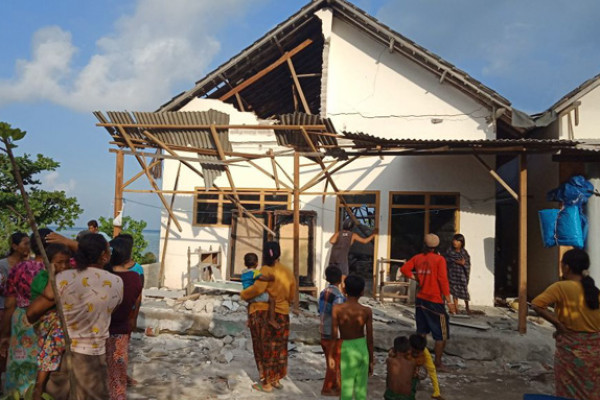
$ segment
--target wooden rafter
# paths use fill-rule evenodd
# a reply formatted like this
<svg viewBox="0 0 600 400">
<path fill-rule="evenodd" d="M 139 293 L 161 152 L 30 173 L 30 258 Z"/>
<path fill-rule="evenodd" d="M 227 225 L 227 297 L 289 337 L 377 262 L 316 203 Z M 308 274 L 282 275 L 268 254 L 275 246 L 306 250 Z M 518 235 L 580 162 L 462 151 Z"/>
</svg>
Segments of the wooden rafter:
<svg viewBox="0 0 600 400">
<path fill-rule="evenodd" d="M 251 160 L 248 160 L 248 163 L 267 176 L 273 180 L 276 181 L 276 179 L 274 175 L 270 173 L 260 166 Z M 280 184 L 286 188 L 292 190 L 292 188 L 288 185 L 283 182 L 280 181 Z"/>
<path fill-rule="evenodd" d="M 272 234 L 275 235 L 275 233 L 261 221 L 259 220 L 242 205 L 239 200 L 232 196 L 228 195 L 226 197 L 231 201 L 246 215 L 255 222 Z M 155 136 L 146 130 L 142 133 L 158 146 L 173 156 L 178 157 L 177 153 Z M 184 160 L 180 159 L 180 163 L 181 163 L 189 168 L 198 175 L 204 180 L 204 176 L 202 172 L 188 162 Z M 219 190 L 221 189 L 213 183 L 213 187 Z M 157 187 L 156 190 L 160 190 Z M 159 194 L 162 198 L 162 194 Z"/>
<path fill-rule="evenodd" d="M 167 222 L 165 232 L 165 237 L 161 254 L 161 258 L 159 274 L 159 287 L 163 287 L 164 283 L 166 253 L 170 230 L 170 226 L 172 220 L 169 215 Z M 180 175 L 181 167 L 182 163 L 179 163 L 173 189 L 174 193 L 172 195 L 170 204 L 172 209 L 176 197 L 177 191 Z"/>
<path fill-rule="evenodd" d="M 289 57 L 287 61 L 288 66 L 290 70 L 290 72 L 299 96 L 305 111 L 308 115 L 312 114 L 305 96 L 297 76 L 293 63 Z"/>
<path fill-rule="evenodd" d="M 266 153 L 270 156 L 273 172 L 273 174 L 277 190 L 278 189 L 280 189 L 280 184 L 277 171 L 277 166 L 275 160 L 275 158 L 273 154 L 273 150 L 272 149 L 268 149 L 270 150 Z"/>
<path fill-rule="evenodd" d="M 224 101 L 228 99 L 236 93 L 240 92 L 254 83 L 284 63 L 289 59 L 307 47 L 314 42 L 310 39 L 307 39 L 293 49 L 285 53 L 278 59 L 273 63 L 268 66 L 251 77 L 247 79 L 235 87 L 219 98 L 219 100 Z"/>
<path fill-rule="evenodd" d="M 128 186 L 134 182 L 138 179 L 143 175 L 144 175 L 144 171 L 140 171 L 126 182 L 122 184 L 122 188 L 124 188 Z M 156 166 L 156 165 L 160 164 L 161 160 L 155 160 L 155 161 L 151 163 L 148 167 L 149 170 Z M 126 154 L 132 154 L 132 152 L 122 151 L 121 152 L 121 153 Z"/>
<path fill-rule="evenodd" d="M 326 168 L 321 170 L 317 175 L 310 180 L 310 181 L 300 188 L 301 193 L 302 192 L 313 186 L 317 180 L 318 180 L 328 172 L 337 164 L 338 160 L 335 160 L 335 162 L 329 164 Z"/>
<path fill-rule="evenodd" d="M 474 154 L 475 159 L 481 164 L 498 183 L 505 188 L 510 195 L 516 200 L 519 201 L 519 195 L 505 182 L 495 170 L 488 166 L 486 162 L 477 154 Z"/>
<path fill-rule="evenodd" d="M 119 129 L 123 138 L 134 153 L 134 155 L 144 172 L 148 180 L 153 188 L 158 191 L 160 190 L 154 179 L 151 174 L 145 162 L 144 158 L 136 153 L 136 149 L 125 129 L 121 127 L 117 129 Z M 157 193 L 162 203 L 169 215 L 173 220 L 179 231 L 182 232 L 182 228 L 179 222 L 175 216 L 173 212 L 167 203 L 162 193 Z"/>
</svg>

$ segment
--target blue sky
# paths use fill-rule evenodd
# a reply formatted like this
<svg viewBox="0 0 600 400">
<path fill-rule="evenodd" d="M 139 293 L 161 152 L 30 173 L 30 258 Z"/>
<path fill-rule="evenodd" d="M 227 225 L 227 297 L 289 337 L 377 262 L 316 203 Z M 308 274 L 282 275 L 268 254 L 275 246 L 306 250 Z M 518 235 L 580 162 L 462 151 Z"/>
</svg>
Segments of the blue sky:
<svg viewBox="0 0 600 400">
<path fill-rule="evenodd" d="M 108 152 L 108 134 L 97 126 L 91 111 L 126 110 L 152 111 L 247 46 L 309 1 L 289 0 L 113 0 L 81 1 L 3 0 L 0 5 L 3 22 L 0 27 L 0 119 L 29 132 L 17 151 L 49 155 L 62 164 L 59 170 L 43 177 L 45 187 L 63 190 L 78 199 L 85 211 L 81 218 L 81 226 L 89 219 L 111 215 L 114 187 L 114 155 Z M 531 113 L 542 111 L 584 81 L 600 73 L 600 28 L 597 18 L 600 13 L 600 2 L 593 0 L 527 0 L 355 0 L 355 4 L 394 29 L 457 66 L 510 100 L 515 107 Z M 126 194 L 126 214 L 147 220 L 150 228 L 159 228 L 159 201 L 151 194 Z M 133 159 L 126 157 L 126 177 L 138 171 Z M 135 188 L 147 188 L 143 180 Z"/>
</svg>

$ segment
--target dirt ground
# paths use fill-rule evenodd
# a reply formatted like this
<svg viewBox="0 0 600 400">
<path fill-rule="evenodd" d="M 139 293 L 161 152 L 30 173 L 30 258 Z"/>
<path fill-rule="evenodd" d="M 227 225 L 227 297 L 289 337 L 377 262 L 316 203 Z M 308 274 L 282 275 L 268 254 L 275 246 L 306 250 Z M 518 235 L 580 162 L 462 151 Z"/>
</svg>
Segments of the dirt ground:
<svg viewBox="0 0 600 400">
<path fill-rule="evenodd" d="M 198 399 L 248 399 L 283 398 L 287 399 L 326 398 L 320 396 L 324 372 L 324 358 L 320 347 L 292 343 L 289 360 L 289 376 L 283 381 L 284 389 L 269 394 L 253 391 L 250 384 L 258 378 L 251 350 L 251 343 L 247 335 L 222 339 L 164 334 L 152 338 L 136 332 L 132 339 L 130 355 L 130 372 L 139 384 L 128 391 L 129 399 Z M 499 361 L 476 361 L 464 360 L 458 357 L 446 356 L 445 361 L 449 368 L 449 372 L 438 374 L 443 396 L 447 399 L 521 400 L 524 393 L 540 393 L 551 394 L 553 390 L 553 376 L 551 366 L 536 362 L 503 363 Z M 377 362 L 374 375 L 369 381 L 369 399 L 383 398 L 385 387 L 385 353 L 376 353 Z M 432 391 L 428 378 L 420 384 L 417 397 L 421 400 L 430 398 Z"/>
</svg>

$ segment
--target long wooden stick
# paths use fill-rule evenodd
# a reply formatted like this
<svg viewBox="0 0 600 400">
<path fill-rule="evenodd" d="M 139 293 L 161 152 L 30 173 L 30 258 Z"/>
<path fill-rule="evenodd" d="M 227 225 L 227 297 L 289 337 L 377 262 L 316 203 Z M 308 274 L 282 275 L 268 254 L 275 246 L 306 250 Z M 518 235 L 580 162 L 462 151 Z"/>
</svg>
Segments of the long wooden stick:
<svg viewBox="0 0 600 400">
<path fill-rule="evenodd" d="M 519 171 L 519 225 L 519 286 L 518 297 L 519 308 L 518 313 L 519 319 L 518 328 L 520 333 L 523 334 L 527 332 L 527 316 L 528 312 L 527 299 L 527 187 L 528 181 L 527 172 L 527 153 L 520 154 Z"/>
<path fill-rule="evenodd" d="M 123 151 L 118 151 L 116 155 L 115 182 L 115 191 L 114 204 L 113 221 L 119 214 L 123 208 L 123 191 L 124 187 L 123 182 L 124 158 Z M 122 226 L 117 226 L 113 224 L 113 237 L 118 236 L 122 230 Z"/>
<path fill-rule="evenodd" d="M 303 106 L 306 113 L 308 114 L 312 114 L 305 96 L 297 76 L 293 63 L 289 57 L 287 60 L 288 67 L 290 70 L 294 83 Z"/>
<path fill-rule="evenodd" d="M 260 79 L 298 53 L 310 45 L 313 41 L 310 39 L 306 39 L 306 40 L 288 52 L 284 53 L 279 59 L 243 82 L 219 98 L 219 100 L 224 101 L 226 100 L 235 94 L 240 92 Z"/>
<path fill-rule="evenodd" d="M 504 187 L 507 191 L 515 200 L 519 201 L 519 196 L 501 177 L 490 167 L 485 162 L 478 154 L 474 154 L 474 156 L 479 163 L 484 167 L 497 182 Z"/>
</svg>

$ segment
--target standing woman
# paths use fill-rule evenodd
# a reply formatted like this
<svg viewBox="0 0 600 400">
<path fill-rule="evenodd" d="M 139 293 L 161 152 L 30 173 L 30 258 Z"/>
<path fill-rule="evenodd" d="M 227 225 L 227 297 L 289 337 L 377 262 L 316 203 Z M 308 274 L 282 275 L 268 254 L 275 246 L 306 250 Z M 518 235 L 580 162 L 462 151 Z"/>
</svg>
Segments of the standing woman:
<svg viewBox="0 0 600 400">
<path fill-rule="evenodd" d="M 554 367 L 556 395 L 574 399 L 600 400 L 600 357 L 600 291 L 595 285 L 594 281 L 589 275 L 590 260 L 587 253 L 579 249 L 573 249 L 566 252 L 563 256 L 561 264 L 562 280 L 551 285 L 532 301 L 532 307 L 538 314 L 556 327 L 555 339 L 556 345 Z M 550 312 L 547 307 L 554 304 L 554 313 Z"/>
<path fill-rule="evenodd" d="M 35 259 L 21 262 L 12 268 L 9 273 L 4 292 L 5 298 L 5 313 L 2 319 L 0 334 L 0 352 L 4 353 L 8 346 L 8 359 L 5 378 L 5 393 L 17 391 L 22 394 L 36 381 L 37 373 L 37 357 L 39 352 L 38 337 L 32 325 L 27 321 L 26 310 L 30 303 L 31 285 L 36 275 L 44 269 L 41 252 L 32 234 L 30 241 L 32 249 L 35 254 Z M 44 238 L 51 230 L 44 228 L 39 231 L 44 246 L 46 245 Z"/>
<path fill-rule="evenodd" d="M 5 305 L 4 300 L 4 287 L 10 271 L 17 264 L 29 258 L 30 252 L 30 239 L 25 233 L 19 232 L 15 232 L 10 236 L 9 241 L 10 250 L 6 258 L 0 259 L 0 322 L 4 314 Z M 6 357 L 0 353 L 0 376 L 5 371 L 6 363 Z M 0 383 L 0 393 L 2 388 L 1 381 Z"/>
<path fill-rule="evenodd" d="M 127 387 L 128 346 L 131 332 L 134 325 L 132 319 L 136 315 L 142 290 L 142 282 L 139 274 L 127 268 L 126 264 L 131 260 L 132 247 L 131 242 L 119 236 L 109 242 L 112 249 L 111 259 L 107 269 L 122 279 L 123 283 L 123 301 L 113 311 L 109 328 L 109 337 L 106 343 L 106 356 L 108 371 L 108 388 L 111 400 L 125 400 Z"/>
<path fill-rule="evenodd" d="M 458 300 L 461 299 L 465 301 L 466 312 L 470 315 L 469 303 L 470 297 L 468 287 L 470 276 L 470 256 L 465 247 L 465 239 L 463 235 L 459 233 L 453 236 L 451 247 L 446 251 L 445 255 L 448 272 L 448 278 L 450 286 L 450 290 L 457 312 L 458 310 Z"/>
<path fill-rule="evenodd" d="M 364 238 L 358 234 L 353 232 L 355 225 L 353 221 L 349 218 L 343 221 L 342 230 L 337 232 L 330 238 L 329 242 L 333 245 L 328 265 L 338 267 L 342 272 L 342 283 L 349 274 L 349 269 L 348 254 L 353 243 L 357 241 L 363 244 L 367 244 L 374 239 L 376 233 L 374 229 L 372 234 L 366 238 Z"/>
<path fill-rule="evenodd" d="M 121 278 L 103 269 L 110 259 L 110 249 L 106 240 L 99 234 L 92 233 L 84 236 L 78 241 L 78 248 L 75 254 L 76 269 L 67 270 L 59 273 L 56 277 L 59 298 L 64 314 L 71 343 L 69 353 L 71 369 L 71 400 L 105 400 L 109 398 L 107 383 L 106 342 L 108 338 L 112 311 L 121 303 L 123 296 L 123 282 Z"/>
<path fill-rule="evenodd" d="M 266 291 L 275 302 L 275 319 L 279 326 L 278 330 L 268 323 L 269 315 L 268 308 L 270 303 L 257 302 L 249 304 L 248 314 L 248 320 L 252 338 L 254 355 L 260 378 L 260 382 L 251 386 L 256 390 L 266 392 L 272 392 L 273 388 L 280 389 L 284 386 L 279 382 L 287 375 L 289 324 L 290 304 L 293 300 L 296 288 L 295 279 L 291 270 L 279 262 L 281 251 L 278 242 L 266 242 L 263 251 L 263 265 L 261 269 L 261 274 L 273 277 L 271 282 L 256 280 L 254 284 L 241 292 L 241 298 L 246 301 L 260 295 Z"/>
</svg>

